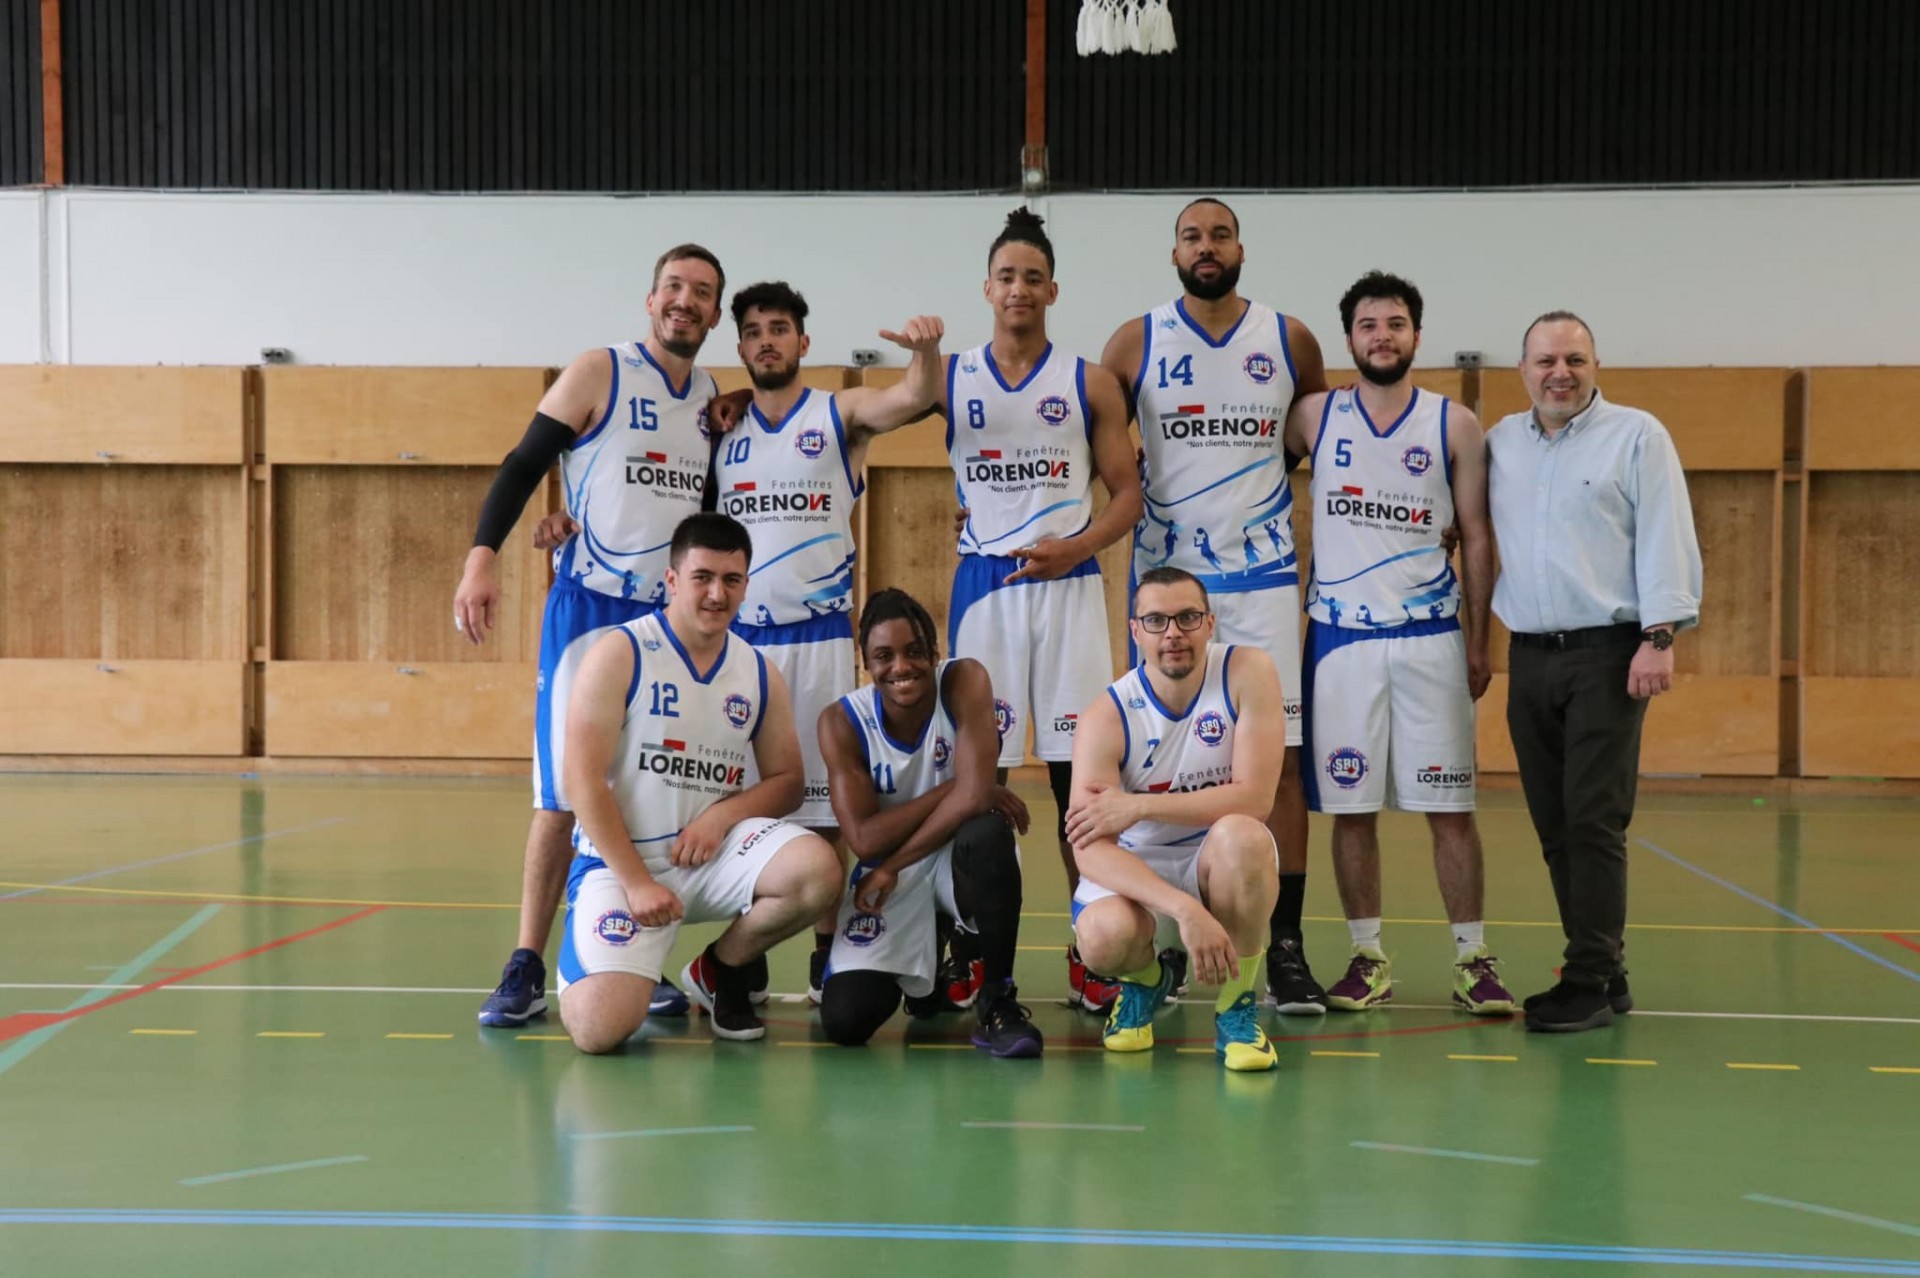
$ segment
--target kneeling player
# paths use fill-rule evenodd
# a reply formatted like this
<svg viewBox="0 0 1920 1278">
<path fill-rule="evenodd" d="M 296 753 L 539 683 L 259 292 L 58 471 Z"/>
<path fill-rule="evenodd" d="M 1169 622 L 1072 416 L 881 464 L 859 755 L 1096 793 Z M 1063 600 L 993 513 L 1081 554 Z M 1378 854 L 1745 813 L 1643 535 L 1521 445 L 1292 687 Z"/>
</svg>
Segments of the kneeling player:
<svg viewBox="0 0 1920 1278">
<path fill-rule="evenodd" d="M 985 667 L 969 658 L 939 662 L 934 627 L 925 609 L 901 590 L 883 590 L 869 600 L 860 619 L 858 642 L 871 683 L 823 710 L 817 726 L 835 817 L 859 863 L 842 903 L 824 980 L 822 1025 L 830 1040 L 847 1046 L 865 1043 L 899 1006 L 902 994 L 921 999 L 933 991 L 938 954 L 936 913 L 942 911 L 977 930 L 985 979 L 975 1003 L 974 1043 L 997 1057 L 1038 1057 L 1044 1047 L 1012 980 L 1022 894 L 1014 827 L 1027 829 L 1025 804 L 994 782 L 999 743 L 992 686 Z"/>
<path fill-rule="evenodd" d="M 1102 1037 L 1107 1050 L 1132 1053 L 1153 1047 L 1152 1017 L 1173 989 L 1176 971 L 1155 957 L 1162 946 L 1177 943 L 1187 951 L 1195 980 L 1221 986 L 1216 1003 L 1216 1050 L 1230 1071 L 1270 1070 L 1276 1055 L 1257 1022 L 1256 981 L 1278 885 L 1277 850 L 1264 822 L 1285 756 L 1285 720 L 1279 682 L 1271 657 L 1258 648 L 1211 644 L 1215 623 L 1203 585 L 1185 570 L 1158 567 L 1138 581 L 1130 629 L 1143 661 L 1081 715 L 1074 751 L 1073 790 L 1066 826 L 1083 874 L 1072 905 L 1078 946 L 1090 968 L 1124 974 Z"/>
<path fill-rule="evenodd" d="M 751 556 L 750 535 L 733 519 L 711 513 L 691 516 L 675 529 L 666 581 L 669 599 L 665 610 L 621 626 L 593 644 L 574 681 L 567 728 L 565 778 L 576 807 L 576 850 L 568 881 L 568 912 L 559 962 L 562 1019 L 577 1048 L 594 1053 L 614 1050 L 641 1026 L 680 922 L 733 921 L 730 927 L 682 972 L 682 987 L 712 1018 L 716 1036 L 757 1040 L 766 1030 L 750 1003 L 746 968 L 776 943 L 806 928 L 836 898 L 840 872 L 830 844 L 801 827 L 777 820 L 801 804 L 803 767 L 787 688 L 756 650 L 728 631 L 745 590 Z M 761 781 L 744 788 L 748 758 L 757 765 Z"/>
</svg>

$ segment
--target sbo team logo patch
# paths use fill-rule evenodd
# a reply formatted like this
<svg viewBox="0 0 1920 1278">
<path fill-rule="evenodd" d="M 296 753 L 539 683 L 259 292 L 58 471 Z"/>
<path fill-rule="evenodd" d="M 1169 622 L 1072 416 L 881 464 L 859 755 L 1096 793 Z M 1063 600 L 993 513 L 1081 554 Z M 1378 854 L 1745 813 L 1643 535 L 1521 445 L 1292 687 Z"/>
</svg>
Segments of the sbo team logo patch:
<svg viewBox="0 0 1920 1278">
<path fill-rule="evenodd" d="M 1247 357 L 1243 364 L 1243 368 L 1247 376 L 1257 384 L 1264 385 L 1270 382 L 1276 374 L 1277 366 L 1272 357 L 1264 353 L 1256 352 Z"/>
<path fill-rule="evenodd" d="M 1410 475 L 1417 477 L 1425 475 L 1430 469 L 1433 463 L 1433 457 L 1430 451 L 1423 446 L 1415 445 L 1404 451 L 1401 457 L 1402 465 Z"/>
<path fill-rule="evenodd" d="M 799 433 L 795 441 L 796 450 L 803 456 L 810 460 L 819 458 L 825 451 L 827 444 L 825 432 L 817 428 L 810 428 Z"/>
<path fill-rule="evenodd" d="M 995 716 L 998 735 L 1003 739 L 1011 732 L 1016 722 L 1016 717 L 1011 705 L 1005 699 L 995 698 Z"/>
<path fill-rule="evenodd" d="M 1224 738 L 1226 729 L 1224 719 L 1218 712 L 1208 711 L 1199 718 L 1194 727 L 1195 738 L 1208 747 L 1217 746 Z"/>
<path fill-rule="evenodd" d="M 737 728 L 745 726 L 751 716 L 752 710 L 751 703 L 745 696 L 738 694 L 731 694 L 724 703 L 724 712 L 729 722 Z"/>
<path fill-rule="evenodd" d="M 1333 783 L 1344 789 L 1351 789 L 1363 782 L 1368 770 L 1368 763 L 1364 754 L 1356 748 L 1342 747 L 1331 753 L 1326 764 L 1326 772 Z"/>
<path fill-rule="evenodd" d="M 948 740 L 942 736 L 936 736 L 934 743 L 932 757 L 934 767 L 937 771 L 947 766 L 951 756 L 951 746 Z"/>
<path fill-rule="evenodd" d="M 1055 395 L 1043 398 L 1036 406 L 1036 412 L 1042 421 L 1051 426 L 1060 426 L 1069 419 L 1071 412 L 1068 402 L 1064 397 Z"/>
<path fill-rule="evenodd" d="M 632 916 L 624 910 L 615 909 L 603 913 L 596 921 L 594 928 L 596 935 L 609 945 L 622 946 L 630 943 L 637 935 L 638 927 Z"/>
<path fill-rule="evenodd" d="M 885 920 L 880 915 L 860 913 L 851 917 L 843 931 L 843 937 L 849 944 L 859 947 L 865 947 L 871 945 L 881 937 L 886 929 Z"/>
</svg>

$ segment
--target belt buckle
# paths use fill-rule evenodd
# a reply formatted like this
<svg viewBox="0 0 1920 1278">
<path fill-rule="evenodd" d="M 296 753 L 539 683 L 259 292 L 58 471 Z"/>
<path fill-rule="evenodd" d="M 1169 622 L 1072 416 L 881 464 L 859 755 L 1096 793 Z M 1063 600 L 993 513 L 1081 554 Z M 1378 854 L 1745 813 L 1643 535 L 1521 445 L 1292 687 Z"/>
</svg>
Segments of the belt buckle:
<svg viewBox="0 0 1920 1278">
<path fill-rule="evenodd" d="M 1549 632 L 1543 636 L 1546 646 L 1550 651 L 1563 652 L 1567 650 L 1567 642 L 1570 632 L 1560 631 L 1558 632 Z"/>
</svg>

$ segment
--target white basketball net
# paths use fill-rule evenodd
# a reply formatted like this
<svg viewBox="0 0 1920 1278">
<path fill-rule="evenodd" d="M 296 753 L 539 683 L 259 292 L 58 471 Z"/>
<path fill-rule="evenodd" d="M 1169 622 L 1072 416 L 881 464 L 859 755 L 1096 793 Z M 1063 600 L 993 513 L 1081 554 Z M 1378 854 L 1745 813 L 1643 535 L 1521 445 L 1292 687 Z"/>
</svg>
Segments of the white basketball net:
<svg viewBox="0 0 1920 1278">
<path fill-rule="evenodd" d="M 1076 35 L 1077 52 L 1082 56 L 1136 52 L 1146 54 L 1172 53 L 1178 47 L 1167 0 L 1083 0 Z"/>
</svg>

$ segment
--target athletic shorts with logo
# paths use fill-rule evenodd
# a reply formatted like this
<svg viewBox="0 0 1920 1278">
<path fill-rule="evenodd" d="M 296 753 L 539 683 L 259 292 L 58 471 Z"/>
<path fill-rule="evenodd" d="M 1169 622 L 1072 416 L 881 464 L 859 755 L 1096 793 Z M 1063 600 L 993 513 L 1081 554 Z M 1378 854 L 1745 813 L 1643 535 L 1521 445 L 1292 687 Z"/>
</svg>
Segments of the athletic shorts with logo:
<svg viewBox="0 0 1920 1278">
<path fill-rule="evenodd" d="M 1200 844 L 1173 846 L 1144 846 L 1126 849 L 1138 858 L 1164 882 L 1196 899 L 1200 899 L 1199 872 Z M 1120 894 L 1082 876 L 1072 898 L 1071 913 L 1074 926 L 1086 907 L 1100 900 Z M 1169 948 L 1185 949 L 1177 921 L 1170 917 L 1155 913 L 1155 951 Z M 1278 865 L 1278 852 L 1275 844 L 1274 854 L 1276 870 Z"/>
<path fill-rule="evenodd" d="M 651 869 L 652 877 L 678 895 L 684 911 L 682 920 L 657 928 L 641 926 L 631 913 L 626 893 L 615 874 L 603 866 L 589 870 L 569 886 L 568 907 L 557 968 L 560 989 L 589 975 L 616 971 L 658 981 L 682 923 L 730 922 L 751 908 L 758 876 L 788 842 L 811 833 L 798 825 L 770 818 L 749 818 L 733 826 L 713 858 L 701 867 Z"/>
<path fill-rule="evenodd" d="M 1391 630 L 1361 630 L 1310 623 L 1306 644 L 1305 685 L 1307 736 L 1300 769 L 1310 810 L 1328 813 L 1371 813 L 1389 805 L 1412 812 L 1469 812 L 1475 809 L 1475 710 L 1468 686 L 1464 636 L 1455 618 L 1413 622 Z"/>
<path fill-rule="evenodd" d="M 856 865 L 841 903 L 824 979 L 842 972 L 867 970 L 893 974 L 907 997 L 923 997 L 933 990 L 938 956 L 936 911 L 958 920 L 960 914 L 955 895 L 951 842 L 900 872 L 895 887 L 877 914 L 858 909 L 854 896 L 867 869 Z"/>
<path fill-rule="evenodd" d="M 855 663 L 856 653 L 852 619 L 845 613 L 837 612 L 810 620 L 786 625 L 758 626 L 735 621 L 731 629 L 754 646 L 781 674 L 789 690 L 806 775 L 803 805 L 785 819 L 816 830 L 837 825 L 829 801 L 827 769 L 820 749 L 817 725 L 821 712 L 856 687 Z M 750 757 L 747 785 L 758 783 L 758 771 Z"/>
<path fill-rule="evenodd" d="M 965 554 L 956 568 L 949 612 L 948 645 L 951 656 L 978 659 L 988 671 L 994 692 L 1001 743 L 999 767 L 1018 767 L 1025 761 L 1024 738 L 1031 727 L 1034 756 L 1043 761 L 1069 762 L 1079 713 L 1101 696 L 1112 677 L 1109 633 L 1102 578 L 1091 558 L 1060 579 L 1001 584 L 1025 563 L 1012 557 Z"/>
<path fill-rule="evenodd" d="M 573 678 L 593 643 L 611 629 L 659 610 L 654 604 L 607 595 L 558 578 L 549 590 L 543 617 L 537 681 L 533 770 L 534 806 L 541 810 L 571 811 L 562 784 L 567 711 Z"/>
</svg>

